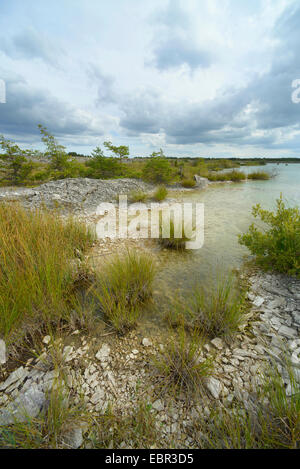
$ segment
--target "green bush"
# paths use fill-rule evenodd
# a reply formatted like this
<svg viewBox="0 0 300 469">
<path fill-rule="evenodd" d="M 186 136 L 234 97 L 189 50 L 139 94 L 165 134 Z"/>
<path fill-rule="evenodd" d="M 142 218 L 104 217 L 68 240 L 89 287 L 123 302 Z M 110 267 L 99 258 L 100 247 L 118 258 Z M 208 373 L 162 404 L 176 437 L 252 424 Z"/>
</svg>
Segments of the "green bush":
<svg viewBox="0 0 300 469">
<path fill-rule="evenodd" d="M 291 275 L 300 276 L 300 212 L 298 207 L 290 208 L 286 208 L 282 196 L 277 201 L 277 208 L 275 212 L 263 210 L 260 205 L 254 206 L 252 212 L 254 217 L 260 219 L 266 227 L 262 230 L 252 224 L 249 228 L 248 232 L 239 236 L 239 240 L 240 244 L 246 246 L 255 257 L 256 262 L 262 267 L 268 270 L 272 270 Z"/>
<path fill-rule="evenodd" d="M 253 180 L 269 180 L 271 177 L 270 173 L 263 171 L 258 171 L 248 174 L 248 179 Z"/>
<path fill-rule="evenodd" d="M 3 169 L 4 175 L 2 179 L 4 183 L 16 185 L 24 184 L 28 179 L 35 166 L 34 163 L 28 160 L 26 156 L 30 156 L 30 151 L 21 150 L 19 146 L 0 135 L 0 146 L 7 153 L 0 155 L 0 160 L 4 161 L 4 164 L 0 166 Z"/>
<path fill-rule="evenodd" d="M 86 162 L 87 172 L 88 177 L 99 179 L 108 179 L 118 177 L 121 173 L 121 166 L 119 162 L 116 158 L 105 157 L 100 147 L 97 147 L 92 153 L 92 158 Z"/>
<path fill-rule="evenodd" d="M 181 184 L 185 188 L 191 188 L 195 187 L 196 183 L 197 182 L 193 179 L 184 179 Z"/>
<path fill-rule="evenodd" d="M 148 196 L 144 191 L 140 190 L 134 190 L 136 191 L 132 191 L 129 196 L 129 199 L 131 203 L 143 203 L 147 200 Z"/>
<path fill-rule="evenodd" d="M 172 178 L 172 170 L 171 165 L 161 150 L 159 153 L 154 153 L 151 155 L 152 157 L 146 164 L 143 170 L 143 179 L 149 182 L 154 183 L 165 184 L 170 182 Z"/>
<path fill-rule="evenodd" d="M 154 200 L 160 202 L 166 199 L 168 192 L 165 186 L 163 185 L 162 185 L 158 187 L 153 196 Z"/>
</svg>

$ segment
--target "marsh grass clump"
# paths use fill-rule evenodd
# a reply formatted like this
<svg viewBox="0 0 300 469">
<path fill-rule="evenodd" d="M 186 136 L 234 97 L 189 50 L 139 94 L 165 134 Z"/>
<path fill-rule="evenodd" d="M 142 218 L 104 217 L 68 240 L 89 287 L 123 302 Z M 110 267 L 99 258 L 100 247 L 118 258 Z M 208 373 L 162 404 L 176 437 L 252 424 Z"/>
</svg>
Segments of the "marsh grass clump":
<svg viewBox="0 0 300 469">
<path fill-rule="evenodd" d="M 162 221 L 160 223 L 160 235 L 159 242 L 161 246 L 167 249 L 177 250 L 178 251 L 182 251 L 186 249 L 186 242 L 191 241 L 186 237 L 184 236 L 182 227 L 176 224 L 172 218 L 170 224 L 169 236 L 164 238 L 164 225 Z"/>
<path fill-rule="evenodd" d="M 233 273 L 218 280 L 216 285 L 212 287 L 210 291 L 206 292 L 200 287 L 195 287 L 192 303 L 192 315 L 194 319 L 194 323 L 209 337 L 219 337 L 230 338 L 238 329 L 241 324 L 245 305 L 245 292 L 239 288 Z"/>
<path fill-rule="evenodd" d="M 268 180 L 272 178 L 271 174 L 265 171 L 256 171 L 249 174 L 248 174 L 247 178 L 251 180 Z"/>
<path fill-rule="evenodd" d="M 69 306 L 76 277 L 71 260 L 84 254 L 94 241 L 94 234 L 86 225 L 71 218 L 63 219 L 56 214 L 43 210 L 28 211 L 18 205 L 10 204 L 0 204 L 0 332 L 9 343 L 10 339 L 16 342 L 17 336 L 25 333 L 27 320 L 29 324 L 51 324 L 67 318 L 69 314 Z"/>
<path fill-rule="evenodd" d="M 184 179 L 181 183 L 184 188 L 194 188 L 196 185 L 196 181 L 194 179 L 190 178 L 188 179 Z"/>
<path fill-rule="evenodd" d="M 117 331 L 123 332 L 135 326 L 138 318 L 141 313 L 141 306 L 152 296 L 152 288 L 156 270 L 153 259 L 150 255 L 133 251 L 128 251 L 125 255 L 121 256 L 117 255 L 103 268 L 102 272 L 98 274 L 96 282 L 92 288 L 92 292 L 99 304 L 101 310 L 105 317 Z"/>
<path fill-rule="evenodd" d="M 224 275 L 217 280 L 215 285 L 212 285 L 208 291 L 198 284 L 195 285 L 191 294 L 186 298 L 179 298 L 175 300 L 171 310 L 167 313 L 166 318 L 170 325 L 174 327 L 184 327 L 189 330 L 198 329 L 206 336 L 210 338 L 221 337 L 227 340 L 231 338 L 237 332 L 243 321 L 243 315 L 246 309 L 245 290 L 244 286 L 238 285 L 236 279 L 232 273 L 228 275 Z"/>
<path fill-rule="evenodd" d="M 239 236 L 239 243 L 247 247 L 254 256 L 257 264 L 261 267 L 267 270 L 272 270 L 291 275 L 300 276 L 300 212 L 298 207 L 291 208 L 287 208 L 284 203 L 282 194 L 276 203 L 277 207 L 274 212 L 262 209 L 259 204 L 253 207 L 252 212 L 253 216 L 261 220 L 266 227 L 261 230 L 253 224 L 249 227 L 248 232 Z"/>
<path fill-rule="evenodd" d="M 199 448 L 208 449 L 299 449 L 300 433 L 300 390 L 292 371 L 289 369 L 289 378 L 291 382 L 291 396 L 287 395 L 284 382 L 275 365 L 269 375 L 264 377 L 264 382 L 256 393 L 256 399 L 247 408 L 242 404 L 235 403 L 231 408 L 224 408 L 218 411 L 212 411 L 209 419 L 209 423 L 204 421 L 200 415 L 193 424 L 193 435 L 196 439 Z"/>
<path fill-rule="evenodd" d="M 242 171 L 234 170 L 229 172 L 228 173 L 228 180 L 235 182 L 240 182 L 245 180 L 246 179 L 246 175 Z"/>
<path fill-rule="evenodd" d="M 158 356 L 154 360 L 154 366 L 160 378 L 161 387 L 167 392 L 174 391 L 176 395 L 184 392 L 191 397 L 197 391 L 201 390 L 205 377 L 211 375 L 213 366 L 211 360 L 201 358 L 201 348 L 203 344 L 203 338 L 197 328 L 190 334 L 186 332 L 185 328 L 181 327 L 178 332 L 178 335 L 174 336 L 164 347 Z"/>
<path fill-rule="evenodd" d="M 160 202 L 164 200 L 165 200 L 168 194 L 168 192 L 165 186 L 164 185 L 160 185 L 155 192 L 153 196 L 154 200 L 158 201 L 156 202 Z"/>
<path fill-rule="evenodd" d="M 137 191 L 132 191 L 129 196 L 129 199 L 131 203 L 143 203 L 147 200 L 148 196 L 144 191 L 140 190 L 135 190 Z"/>
</svg>

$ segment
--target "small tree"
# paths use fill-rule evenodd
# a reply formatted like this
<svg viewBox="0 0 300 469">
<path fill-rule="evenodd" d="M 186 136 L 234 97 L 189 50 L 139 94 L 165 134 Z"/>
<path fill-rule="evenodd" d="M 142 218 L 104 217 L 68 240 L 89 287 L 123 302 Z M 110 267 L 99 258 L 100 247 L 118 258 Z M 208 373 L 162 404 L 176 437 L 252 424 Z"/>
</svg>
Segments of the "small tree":
<svg viewBox="0 0 300 469">
<path fill-rule="evenodd" d="M 3 179 L 8 180 L 12 185 L 18 185 L 24 183 L 29 176 L 34 166 L 34 162 L 28 161 L 27 156 L 30 156 L 30 150 L 22 150 L 18 145 L 11 141 L 6 139 L 1 134 L 0 139 L 0 144 L 1 148 L 5 151 L 6 154 L 0 155 L 0 159 L 5 162 L 1 167 L 5 170 L 5 175 Z"/>
<path fill-rule="evenodd" d="M 120 147 L 115 146 L 109 141 L 105 142 L 104 141 L 104 146 L 115 155 L 122 161 L 123 158 L 128 158 L 129 156 L 129 147 L 127 146 L 118 146 Z"/>
<path fill-rule="evenodd" d="M 70 157 L 66 152 L 66 148 L 58 143 L 54 136 L 50 134 L 46 128 L 39 124 L 38 126 L 42 135 L 42 142 L 46 145 L 47 149 L 45 156 L 49 157 L 51 162 L 50 165 L 52 170 L 63 171 L 67 168 Z"/>
<path fill-rule="evenodd" d="M 165 156 L 162 150 L 152 153 L 151 158 L 147 163 L 143 170 L 143 178 L 147 181 L 154 183 L 162 184 L 169 183 L 172 178 L 172 169 L 170 163 Z"/>
<path fill-rule="evenodd" d="M 92 158 L 85 164 L 90 170 L 88 173 L 89 176 L 98 179 L 106 179 L 113 178 L 121 174 L 121 166 L 116 158 L 105 157 L 101 148 L 97 147 L 92 153 Z"/>
</svg>

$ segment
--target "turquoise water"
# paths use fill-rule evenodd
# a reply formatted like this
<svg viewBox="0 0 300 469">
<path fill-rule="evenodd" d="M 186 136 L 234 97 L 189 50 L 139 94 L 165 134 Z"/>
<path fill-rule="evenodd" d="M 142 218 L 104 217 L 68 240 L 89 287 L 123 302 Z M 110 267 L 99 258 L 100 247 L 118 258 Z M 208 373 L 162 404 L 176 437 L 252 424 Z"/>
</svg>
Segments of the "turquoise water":
<svg viewBox="0 0 300 469">
<path fill-rule="evenodd" d="M 185 202 L 203 202 L 205 207 L 205 240 L 203 248 L 197 251 L 191 251 L 185 254 L 175 253 L 163 253 L 166 257 L 166 264 L 160 274 L 158 283 L 160 291 L 175 290 L 186 290 L 193 286 L 196 281 L 200 281 L 204 287 L 208 287 L 210 283 L 214 281 L 216 274 L 234 268 L 240 268 L 245 259 L 249 259 L 249 251 L 238 244 L 238 234 L 245 232 L 254 220 L 251 214 L 252 206 L 258 203 L 264 208 L 271 209 L 275 207 L 276 200 L 282 194 L 287 204 L 291 206 L 300 205 L 300 164 L 280 165 L 273 164 L 262 167 L 246 167 L 241 169 L 245 172 L 252 172 L 258 170 L 277 171 L 277 176 L 268 181 L 250 181 L 239 183 L 212 184 L 205 191 L 193 191 L 182 194 L 179 198 Z"/>
</svg>

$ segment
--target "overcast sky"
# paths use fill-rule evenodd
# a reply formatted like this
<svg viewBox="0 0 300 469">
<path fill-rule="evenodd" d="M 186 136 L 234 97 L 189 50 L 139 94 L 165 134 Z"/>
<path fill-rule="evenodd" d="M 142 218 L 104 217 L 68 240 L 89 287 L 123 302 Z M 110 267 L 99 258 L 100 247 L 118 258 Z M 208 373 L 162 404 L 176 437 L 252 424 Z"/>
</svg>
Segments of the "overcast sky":
<svg viewBox="0 0 300 469">
<path fill-rule="evenodd" d="M 70 150 L 87 153 L 108 138 L 116 144 L 129 144 L 132 156 L 148 155 L 161 147 L 169 156 L 300 156 L 300 105 L 292 102 L 292 81 L 300 77 L 300 2 L 295 0 L 17 0 L 0 0 L 0 78 L 6 82 L 7 102 L 0 105 L 0 132 L 27 147 L 41 147 L 37 124 L 42 123 Z"/>
</svg>

